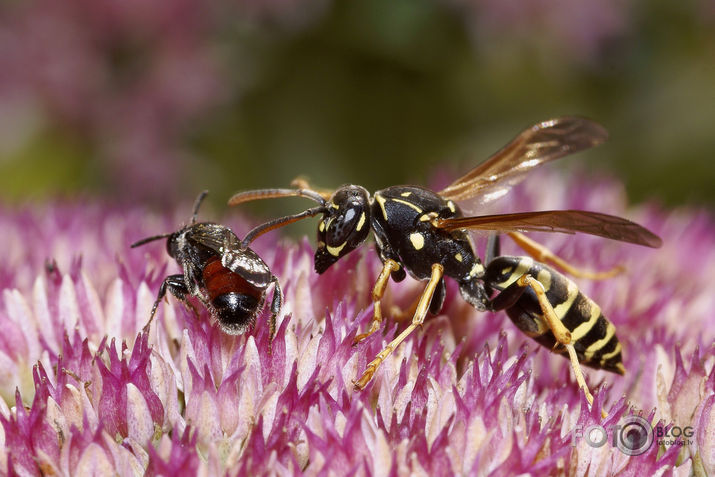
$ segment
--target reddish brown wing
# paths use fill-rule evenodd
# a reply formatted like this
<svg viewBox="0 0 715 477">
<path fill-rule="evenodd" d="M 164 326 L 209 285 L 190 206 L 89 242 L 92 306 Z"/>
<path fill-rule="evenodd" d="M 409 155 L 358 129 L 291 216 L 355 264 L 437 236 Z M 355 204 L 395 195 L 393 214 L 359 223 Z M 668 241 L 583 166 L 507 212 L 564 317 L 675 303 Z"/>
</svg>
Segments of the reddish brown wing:
<svg viewBox="0 0 715 477">
<path fill-rule="evenodd" d="M 448 199 L 461 200 L 482 196 L 482 202 L 487 202 L 504 194 L 506 190 L 522 179 L 525 173 L 544 163 L 601 144 L 607 137 L 607 133 L 603 127 L 592 121 L 583 118 L 566 116 L 541 122 L 527 129 L 495 154 L 441 191 L 440 195 Z"/>
<path fill-rule="evenodd" d="M 659 237 L 643 227 L 624 218 L 600 213 L 576 210 L 556 210 L 554 211 L 544 211 L 444 219 L 436 219 L 433 223 L 436 227 L 446 230 L 464 229 L 507 232 L 516 231 L 537 231 L 571 233 L 579 232 L 655 248 L 660 247 L 662 242 Z"/>
</svg>

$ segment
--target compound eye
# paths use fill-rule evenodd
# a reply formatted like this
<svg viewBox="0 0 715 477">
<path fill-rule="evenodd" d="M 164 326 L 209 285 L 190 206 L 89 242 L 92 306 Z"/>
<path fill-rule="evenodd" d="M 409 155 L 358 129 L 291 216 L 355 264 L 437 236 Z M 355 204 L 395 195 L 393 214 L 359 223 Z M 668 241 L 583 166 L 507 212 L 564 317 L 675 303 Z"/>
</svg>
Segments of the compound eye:
<svg viewBox="0 0 715 477">
<path fill-rule="evenodd" d="M 326 241 L 327 245 L 334 247 L 340 246 L 346 242 L 355 229 L 358 223 L 358 214 L 355 208 L 349 208 L 344 211 L 342 211 L 329 222 L 326 233 Z M 363 214 L 363 221 L 364 219 L 364 212 Z"/>
<path fill-rule="evenodd" d="M 178 233 L 175 232 L 170 235 L 167 241 L 166 246 L 169 256 L 176 258 L 179 252 L 178 237 Z"/>
<path fill-rule="evenodd" d="M 368 194 L 366 190 L 359 186 L 344 186 L 336 191 L 328 204 L 326 214 L 318 226 L 318 238 L 315 259 L 315 268 L 318 273 L 322 273 L 334 263 L 364 242 L 371 230 L 369 213 L 370 207 Z"/>
<path fill-rule="evenodd" d="M 320 222 L 318 230 L 318 246 L 315 257 L 315 268 L 318 273 L 322 273 L 340 258 L 344 256 L 357 247 L 367 238 L 370 228 L 366 212 L 360 208 L 347 208 L 345 212 L 339 211 L 334 216 L 325 218 Z"/>
</svg>

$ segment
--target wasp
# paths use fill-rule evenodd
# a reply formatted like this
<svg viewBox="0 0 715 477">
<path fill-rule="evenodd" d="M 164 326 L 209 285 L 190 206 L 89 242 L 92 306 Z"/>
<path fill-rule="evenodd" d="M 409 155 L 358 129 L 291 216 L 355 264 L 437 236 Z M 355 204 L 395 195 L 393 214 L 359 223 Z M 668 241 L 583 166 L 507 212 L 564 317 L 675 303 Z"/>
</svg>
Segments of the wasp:
<svg viewBox="0 0 715 477">
<path fill-rule="evenodd" d="M 200 300 L 225 333 L 235 335 L 242 334 L 252 327 L 258 314 L 264 307 L 267 288 L 273 283 L 274 291 L 271 304 L 270 337 L 274 337 L 276 317 L 280 310 L 282 302 L 282 293 L 278 280 L 271 272 L 267 264 L 251 249 L 238 238 L 230 228 L 210 222 L 197 222 L 198 209 L 208 192 L 204 191 L 196 198 L 190 223 L 175 232 L 148 237 L 132 244 L 131 249 L 156 240 L 166 238 L 167 253 L 183 268 L 183 273 L 168 276 L 163 280 L 144 331 L 148 331 L 159 304 L 168 291 L 175 297 L 189 306 L 188 297 L 194 296 Z"/>
<path fill-rule="evenodd" d="M 412 322 L 380 352 L 355 382 L 356 389 L 364 389 L 387 356 L 424 321 L 427 312 L 439 313 L 445 297 L 445 276 L 455 280 L 464 299 L 480 311 L 504 310 L 519 329 L 539 343 L 569 357 L 578 382 L 589 402 L 593 400 L 581 372 L 580 364 L 623 374 L 621 348 L 612 323 L 603 316 L 597 304 L 580 292 L 575 283 L 546 263 L 552 264 L 573 275 L 601 279 L 620 272 L 621 268 L 599 273 L 585 271 L 573 266 L 522 233 L 533 231 L 584 233 L 655 248 L 661 246 L 661 239 L 644 227 L 623 218 L 596 212 L 576 210 L 557 210 L 474 216 L 464 216 L 456 202 L 471 199 L 485 203 L 503 195 L 528 172 L 545 163 L 602 143 L 607 137 L 606 129 L 594 122 L 580 117 L 562 117 L 538 123 L 525 130 L 499 151 L 445 188 L 437 192 L 414 185 L 391 186 L 371 194 L 359 185 L 344 185 L 330 195 L 312 189 L 304 182 L 298 182 L 295 189 L 264 189 L 241 192 L 229 199 L 230 206 L 251 200 L 295 196 L 311 199 L 319 205 L 300 213 L 279 218 L 256 228 L 245 239 L 249 242 L 262 233 L 301 219 L 322 214 L 318 225 L 315 270 L 322 274 L 334 263 L 362 244 L 372 231 L 383 267 L 372 290 L 374 310 L 369 329 L 355 338 L 357 343 L 379 329 L 382 322 L 381 300 L 391 277 L 397 283 L 408 275 L 428 283 L 411 309 Z M 499 233 L 509 235 L 530 257 L 498 256 Z M 477 256 L 469 230 L 485 231 L 493 236 L 484 262 Z"/>
</svg>

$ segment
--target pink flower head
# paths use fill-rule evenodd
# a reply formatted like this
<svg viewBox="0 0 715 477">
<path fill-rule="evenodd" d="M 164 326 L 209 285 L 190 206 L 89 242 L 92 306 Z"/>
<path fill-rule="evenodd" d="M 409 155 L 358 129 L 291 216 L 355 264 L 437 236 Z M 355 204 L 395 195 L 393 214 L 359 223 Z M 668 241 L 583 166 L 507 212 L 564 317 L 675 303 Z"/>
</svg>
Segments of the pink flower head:
<svg viewBox="0 0 715 477">
<path fill-rule="evenodd" d="M 410 279 L 391 284 L 383 304 L 387 318 L 381 330 L 354 347 L 353 339 L 372 319 L 370 292 L 381 265 L 370 245 L 343 258 L 321 276 L 313 272 L 313 244 L 281 242 L 267 234 L 252 245 L 282 283 L 284 301 L 275 338 L 269 347 L 266 309 L 246 335 L 224 335 L 199 302 L 194 300 L 198 315 L 172 297 L 162 303 L 149 333 L 141 333 L 163 277 L 180 271 L 161 243 L 135 250 L 127 246 L 138 238 L 175 229 L 187 215 L 183 207 L 165 217 L 99 205 L 52 205 L 0 212 L 4 229 L 0 244 L 8 253 L 0 259 L 2 292 L 0 350 L 0 468 L 2 473 L 67 475 L 81 471 L 127 475 L 207 474 L 474 475 L 559 474 L 680 475 L 715 472 L 715 372 L 715 299 L 708 274 L 715 264 L 715 224 L 708 214 L 685 210 L 667 213 L 654 206 L 626 210 L 621 187 L 609 181 L 541 172 L 512 191 L 508 206 L 514 210 L 580 208 L 627 216 L 651 228 L 665 240 L 662 248 L 655 251 L 587 236 L 533 235 L 557 254 L 575 264 L 598 269 L 624 264 L 629 271 L 606 281 L 577 280 L 581 290 L 595 300 L 613 323 L 624 346 L 625 377 L 595 370 L 584 371 L 596 401 L 589 407 L 574 380 L 567 360 L 549 352 L 518 331 L 503 313 L 479 313 L 462 300 L 454 283 L 448 280 L 444 309 L 388 356 L 365 391 L 355 393 L 353 383 L 368 363 L 405 324 L 390 320 L 393 308 L 406 309 L 425 284 Z M 638 456 L 623 451 L 622 426 L 643 419 L 654 439 Z M 240 237 L 248 228 L 243 221 L 225 221 Z M 505 240 L 503 254 L 521 253 Z M 606 438 L 602 446 L 591 444 L 599 435 Z"/>
</svg>

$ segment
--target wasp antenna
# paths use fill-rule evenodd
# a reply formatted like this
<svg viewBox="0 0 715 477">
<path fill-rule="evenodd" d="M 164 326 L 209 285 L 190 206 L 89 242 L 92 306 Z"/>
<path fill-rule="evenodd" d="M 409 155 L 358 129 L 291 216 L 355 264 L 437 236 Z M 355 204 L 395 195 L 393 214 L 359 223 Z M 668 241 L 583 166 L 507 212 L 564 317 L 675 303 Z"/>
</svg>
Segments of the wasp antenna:
<svg viewBox="0 0 715 477">
<path fill-rule="evenodd" d="M 321 205 L 317 207 L 311 208 L 303 212 L 275 219 L 255 227 L 255 228 L 248 232 L 241 244 L 241 248 L 245 248 L 260 235 L 275 229 L 303 219 L 327 212 L 327 208 Z"/>
<path fill-rule="evenodd" d="M 159 239 L 167 238 L 172 234 L 168 233 L 165 233 L 167 234 L 164 234 L 148 237 L 140 240 L 130 245 L 131 249 Z"/>
<path fill-rule="evenodd" d="M 196 224 L 198 211 L 203 201 L 208 194 L 208 190 L 203 190 L 199 195 L 195 201 L 193 208 L 191 223 L 194 224 L 195 222 Z"/>
<path fill-rule="evenodd" d="M 274 188 L 272 189 L 259 189 L 240 192 L 232 196 L 229 200 L 227 205 L 234 206 L 246 202 L 263 199 L 290 197 L 304 197 L 312 200 L 325 207 L 327 201 L 319 193 L 310 189 L 294 189 Z"/>
<path fill-rule="evenodd" d="M 321 205 L 321 206 L 325 206 L 327 202 L 325 198 L 319 193 L 310 189 L 298 189 L 299 196 L 309 198 L 315 201 Z"/>
</svg>

